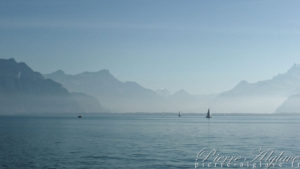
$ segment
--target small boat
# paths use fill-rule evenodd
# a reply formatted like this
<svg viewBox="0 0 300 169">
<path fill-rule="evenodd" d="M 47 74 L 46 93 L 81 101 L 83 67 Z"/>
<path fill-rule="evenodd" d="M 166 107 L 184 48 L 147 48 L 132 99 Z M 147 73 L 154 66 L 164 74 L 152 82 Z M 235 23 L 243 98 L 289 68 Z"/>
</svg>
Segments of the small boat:
<svg viewBox="0 0 300 169">
<path fill-rule="evenodd" d="M 179 117 L 181 117 L 181 113 L 179 111 L 178 116 Z"/>
<path fill-rule="evenodd" d="M 211 118 L 210 110 L 209 108 L 206 116 L 206 118 Z"/>
<path fill-rule="evenodd" d="M 82 115 L 79 115 L 76 117 L 81 118 L 82 118 Z"/>
</svg>

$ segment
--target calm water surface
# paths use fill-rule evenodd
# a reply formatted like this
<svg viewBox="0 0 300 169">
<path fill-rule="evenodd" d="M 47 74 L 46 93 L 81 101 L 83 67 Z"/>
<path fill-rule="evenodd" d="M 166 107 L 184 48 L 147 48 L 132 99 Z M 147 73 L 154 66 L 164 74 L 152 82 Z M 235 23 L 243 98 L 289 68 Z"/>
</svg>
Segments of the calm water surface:
<svg viewBox="0 0 300 169">
<path fill-rule="evenodd" d="M 81 120 L 71 115 L 56 117 L 0 117 L 0 168 L 10 168 L 14 169 L 25 168 L 56 168 L 61 169 L 65 168 L 72 169 L 80 168 L 93 169 L 153 169 L 194 168 L 195 159 L 198 152 L 203 148 L 214 149 L 225 154 L 240 154 L 244 156 L 254 156 L 260 147 L 282 151 L 295 155 L 300 155 L 300 116 L 273 116 L 269 115 L 253 116 L 215 116 L 209 120 L 197 115 L 183 115 L 180 119 L 174 114 L 103 114 L 99 115 L 86 115 Z"/>
</svg>

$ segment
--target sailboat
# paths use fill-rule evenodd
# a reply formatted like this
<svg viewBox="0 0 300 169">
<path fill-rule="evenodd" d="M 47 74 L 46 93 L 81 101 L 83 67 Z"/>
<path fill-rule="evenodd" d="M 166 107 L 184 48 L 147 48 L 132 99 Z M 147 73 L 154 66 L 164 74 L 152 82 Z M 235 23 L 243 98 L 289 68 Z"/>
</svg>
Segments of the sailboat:
<svg viewBox="0 0 300 169">
<path fill-rule="evenodd" d="M 179 117 L 181 117 L 181 113 L 179 111 L 178 116 Z"/>
<path fill-rule="evenodd" d="M 209 108 L 206 116 L 206 118 L 211 118 L 210 111 L 210 110 Z"/>
</svg>

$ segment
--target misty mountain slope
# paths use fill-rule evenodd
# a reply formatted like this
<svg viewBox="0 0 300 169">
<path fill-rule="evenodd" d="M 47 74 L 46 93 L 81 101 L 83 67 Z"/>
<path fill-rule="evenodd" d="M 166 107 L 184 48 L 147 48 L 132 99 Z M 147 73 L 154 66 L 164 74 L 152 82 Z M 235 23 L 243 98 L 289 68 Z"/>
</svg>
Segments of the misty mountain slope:
<svg viewBox="0 0 300 169">
<path fill-rule="evenodd" d="M 289 69 L 286 73 L 278 75 L 269 80 L 261 81 L 260 81 L 256 83 L 248 83 L 247 81 L 243 81 L 241 82 L 235 87 L 232 90 L 222 93 L 221 96 L 253 96 L 257 95 L 276 96 L 288 96 L 291 94 L 295 93 L 300 92 L 300 65 L 294 65 L 293 67 Z"/>
<path fill-rule="evenodd" d="M 13 59 L 0 59 L 0 92 L 3 94 L 21 94 L 19 93 L 26 94 L 35 94 L 39 95 L 44 94 L 52 94 L 50 93 L 54 92 L 57 94 L 64 95 L 68 94 L 68 91 L 59 84 L 49 79 L 44 79 L 44 78 L 40 73 L 32 71 L 25 63 L 18 63 Z"/>
<path fill-rule="evenodd" d="M 114 95 L 119 97 L 131 95 L 129 96 L 145 96 L 147 97 L 156 95 L 156 93 L 150 89 L 146 89 L 141 86 L 135 82 L 122 82 L 117 79 L 107 70 L 103 70 L 96 72 L 86 72 L 75 75 L 66 75 L 63 71 L 59 70 L 51 74 L 44 75 L 49 78 L 57 81 L 61 83 L 65 86 L 72 91 L 77 91 L 81 92 L 88 91 L 93 94 L 101 94 L 107 96 Z"/>
<path fill-rule="evenodd" d="M 19 63 L 12 59 L 0 59 L 0 108 L 1 114 L 29 113 L 53 113 L 76 112 L 82 112 L 86 110 L 85 107 L 86 107 L 85 103 L 90 102 L 93 106 L 93 108 L 100 108 L 99 103 L 88 96 L 84 95 L 72 94 L 60 84 L 50 79 L 46 79 L 39 73 L 34 71 L 24 63 Z M 81 102 L 76 101 L 80 98 L 83 101 Z"/>
<path fill-rule="evenodd" d="M 199 113 L 197 112 L 203 113 L 207 112 L 207 109 L 210 108 L 212 101 L 215 97 L 215 95 L 195 95 L 191 94 L 186 91 L 182 89 L 174 93 L 168 97 L 168 103 L 173 106 L 174 110 L 178 110 L 182 112 L 194 112 Z"/>
<path fill-rule="evenodd" d="M 192 95 L 183 90 L 181 90 L 172 94 L 167 90 L 165 89 L 154 91 L 150 89 L 145 88 L 135 82 L 124 82 L 120 81 L 116 78 L 107 70 L 103 70 L 96 72 L 86 72 L 74 75 L 69 75 L 64 73 L 64 72 L 60 70 L 50 74 L 46 74 L 45 76 L 61 83 L 70 91 L 81 92 L 97 97 L 103 106 L 110 109 L 111 111 L 122 112 L 176 112 L 181 111 L 196 112 L 200 110 L 207 110 L 207 106 L 202 106 L 207 102 L 207 98 Z"/>
<path fill-rule="evenodd" d="M 278 75 L 269 80 L 261 81 L 254 83 L 249 83 L 245 81 L 241 82 L 231 90 L 224 92 L 219 95 L 215 101 L 215 107 L 218 112 L 230 112 L 239 113 L 243 112 L 250 113 L 271 113 L 275 111 L 279 105 L 280 105 L 284 102 L 286 98 L 297 93 L 300 93 L 300 65 L 293 65 L 286 73 Z"/>
<path fill-rule="evenodd" d="M 300 113 L 300 94 L 291 96 L 286 100 L 277 108 L 276 113 Z"/>
<path fill-rule="evenodd" d="M 112 111 L 122 112 L 149 111 L 158 111 L 160 106 L 160 98 L 154 91 L 145 88 L 141 86 L 135 82 L 122 82 L 117 79 L 107 70 L 101 70 L 97 72 L 86 72 L 74 75 L 69 75 L 64 73 L 64 72 L 60 70 L 50 74 L 46 74 L 45 77 L 52 79 L 58 82 L 63 84 L 68 90 L 76 92 L 82 92 L 96 97 L 99 99 L 103 106 L 108 108 Z"/>
<path fill-rule="evenodd" d="M 155 91 L 145 88 L 134 82 L 121 82 L 116 78 L 107 70 L 103 70 L 96 72 L 86 72 L 75 75 L 70 75 L 66 74 L 62 71 L 58 71 L 45 76 L 61 83 L 71 91 L 87 93 L 98 98 L 104 106 L 109 108 L 113 111 L 122 112 L 172 112 L 176 111 L 197 112 L 204 112 L 210 107 L 214 112 L 223 113 L 273 113 L 289 96 L 300 93 L 300 65 L 293 65 L 286 73 L 280 74 L 268 80 L 261 81 L 254 83 L 249 83 L 245 81 L 242 81 L 232 89 L 224 92 L 216 96 L 212 95 L 205 96 L 197 95 L 192 95 L 183 90 L 181 90 L 172 94 L 167 90 L 163 89 Z"/>
<path fill-rule="evenodd" d="M 107 111 L 99 102 L 97 98 L 94 97 L 83 93 L 76 92 L 72 92 L 72 98 L 76 101 L 80 108 L 80 111 L 83 112 L 102 112 Z"/>
</svg>

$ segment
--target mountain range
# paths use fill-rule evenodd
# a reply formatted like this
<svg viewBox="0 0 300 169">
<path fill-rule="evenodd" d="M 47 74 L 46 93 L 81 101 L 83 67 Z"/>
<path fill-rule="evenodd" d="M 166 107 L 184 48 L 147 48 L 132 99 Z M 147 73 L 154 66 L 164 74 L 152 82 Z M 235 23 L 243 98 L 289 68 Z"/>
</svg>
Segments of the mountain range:
<svg viewBox="0 0 300 169">
<path fill-rule="evenodd" d="M 190 94 L 183 90 L 171 94 L 167 89 L 154 91 L 143 87 L 137 83 L 131 81 L 123 82 L 114 77 L 109 71 L 104 69 L 96 72 L 85 72 L 73 75 L 67 74 L 61 70 L 48 74 L 43 75 L 46 77 L 54 80 L 60 83 L 64 86 L 71 91 L 82 92 L 96 97 L 101 103 L 105 107 L 112 112 L 169 112 L 180 111 L 182 108 L 186 111 L 195 111 L 199 110 L 199 106 L 202 102 L 198 99 L 199 97 Z"/>
<path fill-rule="evenodd" d="M 75 75 L 70 75 L 66 74 L 61 70 L 60 70 L 53 73 L 44 75 L 46 77 L 54 80 L 62 84 L 71 91 L 82 92 L 91 95 L 95 96 L 106 108 L 113 112 L 132 112 L 149 110 L 150 106 L 152 106 L 153 102 L 157 102 L 157 96 L 155 92 L 149 89 L 144 88 L 135 82 L 122 82 L 117 79 L 107 70 L 103 70 L 95 72 L 85 72 Z"/>
<path fill-rule="evenodd" d="M 221 93 L 216 95 L 196 95 L 190 94 L 184 90 L 180 90 L 172 94 L 167 89 L 153 90 L 145 88 L 135 82 L 122 82 L 117 79 L 107 70 L 103 70 L 96 72 L 86 72 L 74 75 L 70 75 L 65 73 L 61 70 L 45 75 L 45 76 L 62 84 L 71 91 L 78 91 L 92 95 L 99 99 L 101 103 L 113 111 L 120 112 L 172 112 L 176 111 L 197 112 L 205 112 L 210 106 L 215 112 L 222 113 L 274 113 L 291 95 L 300 94 L 300 65 L 293 65 L 286 73 L 280 74 L 270 79 L 253 83 L 242 81 L 230 90 Z"/>
<path fill-rule="evenodd" d="M 289 97 L 276 109 L 275 113 L 300 113 L 300 94 L 296 94 L 298 95 L 293 95 Z"/>
<path fill-rule="evenodd" d="M 39 113 L 62 112 L 168 112 L 176 112 L 180 111 L 189 112 L 204 112 L 209 108 L 218 113 L 271 113 L 275 112 L 280 113 L 299 112 L 300 88 L 300 65 L 293 65 L 287 72 L 278 75 L 270 79 L 253 83 L 242 81 L 230 90 L 214 95 L 195 95 L 182 90 L 172 93 L 166 89 L 154 90 L 145 88 L 137 83 L 132 81 L 122 82 L 115 77 L 106 69 L 95 72 L 85 72 L 73 75 L 67 74 L 61 70 L 48 74 L 43 75 L 34 71 L 24 63 L 19 63 L 12 59 L 0 59 L 0 107 L 1 113 Z"/>
<path fill-rule="evenodd" d="M 212 108 L 215 112 L 222 113 L 274 113 L 286 99 L 290 96 L 300 93 L 300 65 L 293 65 L 286 73 L 280 74 L 268 80 L 261 81 L 254 83 L 250 83 L 246 81 L 242 81 L 230 90 L 221 93 L 216 95 L 202 96 L 204 95 L 193 95 L 183 90 L 180 90 L 172 94 L 167 89 L 153 90 L 145 88 L 135 82 L 121 82 L 116 78 L 107 70 L 103 70 L 96 72 L 86 72 L 74 75 L 69 75 L 60 70 L 50 74 L 46 74 L 45 76 L 62 84 L 71 91 L 78 91 L 92 95 L 99 99 L 101 103 L 113 111 L 120 112 L 172 112 L 177 111 L 200 112 L 205 112 L 208 107 Z"/>
<path fill-rule="evenodd" d="M 41 74 L 32 70 L 29 66 L 22 62 L 18 63 L 13 59 L 0 59 L 0 114 L 8 114 L 41 113 L 71 113 L 94 112 L 98 112 L 102 110 L 102 108 L 98 102 L 94 97 L 85 94 L 79 93 L 71 93 L 65 88 L 60 84 L 50 79 L 47 79 Z"/>
<path fill-rule="evenodd" d="M 300 65 L 295 64 L 285 73 L 276 76 L 271 79 L 257 82 L 255 83 L 250 83 L 246 81 L 242 81 L 232 89 L 224 92 L 218 95 L 218 96 L 214 101 L 216 111 L 221 112 L 229 112 L 236 113 L 240 112 L 255 113 L 271 113 L 275 112 L 280 105 L 290 96 L 300 93 Z"/>
</svg>

